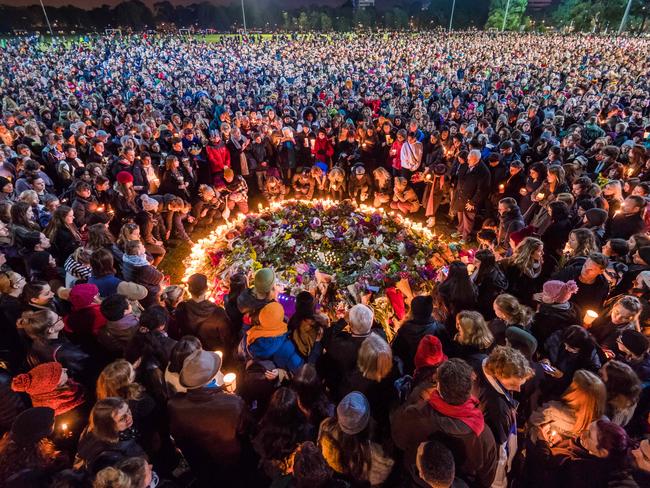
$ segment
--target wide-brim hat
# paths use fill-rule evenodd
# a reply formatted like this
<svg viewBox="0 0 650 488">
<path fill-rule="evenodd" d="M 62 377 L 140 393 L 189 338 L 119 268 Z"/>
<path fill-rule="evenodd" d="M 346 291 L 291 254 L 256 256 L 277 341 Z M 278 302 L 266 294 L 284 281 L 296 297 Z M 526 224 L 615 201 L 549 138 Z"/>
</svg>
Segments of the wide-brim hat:
<svg viewBox="0 0 650 488">
<path fill-rule="evenodd" d="M 219 372 L 222 364 L 221 356 L 212 352 L 201 350 L 197 350 L 190 354 L 184 361 L 179 377 L 180 384 L 187 389 L 195 389 L 203 387 L 212 381 Z"/>
</svg>

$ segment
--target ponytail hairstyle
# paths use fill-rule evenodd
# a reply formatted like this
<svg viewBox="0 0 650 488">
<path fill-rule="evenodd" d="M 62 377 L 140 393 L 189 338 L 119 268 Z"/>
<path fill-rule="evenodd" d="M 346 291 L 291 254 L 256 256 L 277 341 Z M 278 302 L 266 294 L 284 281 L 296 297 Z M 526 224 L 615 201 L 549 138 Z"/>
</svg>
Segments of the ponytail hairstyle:
<svg viewBox="0 0 650 488">
<path fill-rule="evenodd" d="M 494 304 L 497 305 L 506 316 L 509 324 L 516 324 L 525 327 L 529 325 L 532 319 L 533 313 L 530 307 L 521 304 L 516 297 L 509 294 L 500 294 L 495 299 Z"/>
<path fill-rule="evenodd" d="M 15 326 L 19 329 L 23 329 L 25 332 L 32 340 L 43 339 L 47 339 L 48 330 L 57 323 L 60 318 L 53 310 L 43 309 L 44 310 L 32 311 L 24 311 L 22 315 L 17 321 Z"/>
</svg>

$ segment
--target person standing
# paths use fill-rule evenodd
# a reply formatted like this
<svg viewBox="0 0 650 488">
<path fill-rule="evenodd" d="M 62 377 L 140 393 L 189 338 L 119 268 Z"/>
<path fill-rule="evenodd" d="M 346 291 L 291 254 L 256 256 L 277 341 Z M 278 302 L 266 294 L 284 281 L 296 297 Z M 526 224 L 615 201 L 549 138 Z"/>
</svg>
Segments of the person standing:
<svg viewBox="0 0 650 488">
<path fill-rule="evenodd" d="M 470 241 L 473 236 L 474 227 L 476 216 L 483 206 L 488 194 L 490 183 L 490 173 L 487 167 L 481 160 L 481 151 L 474 149 L 468 155 L 466 167 L 461 168 L 458 177 L 458 182 L 454 194 L 452 209 L 457 215 L 458 219 L 458 230 L 465 242 Z"/>
</svg>

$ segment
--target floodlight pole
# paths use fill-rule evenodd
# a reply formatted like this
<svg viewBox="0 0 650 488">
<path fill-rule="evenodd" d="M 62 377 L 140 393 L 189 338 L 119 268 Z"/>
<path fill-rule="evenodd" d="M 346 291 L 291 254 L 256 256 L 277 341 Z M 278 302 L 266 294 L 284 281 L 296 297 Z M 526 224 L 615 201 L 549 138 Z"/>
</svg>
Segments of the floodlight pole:
<svg viewBox="0 0 650 488">
<path fill-rule="evenodd" d="M 449 29 L 447 30 L 451 31 L 452 30 L 453 16 L 454 16 L 456 0 L 453 0 L 451 12 L 449 24 Z"/>
<path fill-rule="evenodd" d="M 622 19 L 618 30 L 617 35 L 621 35 L 624 29 L 628 19 L 631 8 L 632 2 L 634 0 L 628 0 L 628 2 Z"/>
<path fill-rule="evenodd" d="M 507 0 L 502 27 L 502 33 L 505 29 L 508 15 L 509 12 L 510 0 Z"/>
<path fill-rule="evenodd" d="M 244 4 L 244 0 L 241 0 L 242 15 L 243 23 L 244 34 L 246 35 L 247 33 L 246 20 Z"/>
<path fill-rule="evenodd" d="M 43 0 L 40 0 L 40 4 L 42 8 L 47 24 L 49 30 L 52 37 L 53 37 L 53 33 L 47 13 L 45 7 L 43 3 Z"/>
</svg>

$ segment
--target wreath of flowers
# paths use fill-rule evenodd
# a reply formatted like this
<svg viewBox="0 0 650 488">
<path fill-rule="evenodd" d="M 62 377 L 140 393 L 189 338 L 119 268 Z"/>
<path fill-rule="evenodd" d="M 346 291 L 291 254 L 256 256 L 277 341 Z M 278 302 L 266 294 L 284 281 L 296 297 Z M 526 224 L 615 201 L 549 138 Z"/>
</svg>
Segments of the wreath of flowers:
<svg viewBox="0 0 650 488">
<path fill-rule="evenodd" d="M 222 304 L 230 276 L 238 272 L 252 273 L 264 267 L 273 268 L 286 297 L 295 296 L 301 289 L 314 291 L 322 307 L 335 308 L 343 299 L 349 304 L 358 303 L 363 295 L 372 292 L 375 302 L 385 307 L 386 289 L 400 283 L 415 294 L 430 292 L 441 268 L 457 257 L 460 250 L 459 245 L 446 243 L 427 228 L 393 213 L 363 205 L 359 206 L 350 201 L 338 202 L 326 200 L 306 201 L 288 200 L 246 216 L 214 230 L 208 238 L 200 240 L 186 261 L 186 278 L 193 273 L 204 273 L 213 285 L 212 300 Z M 389 310 L 383 310 L 383 315 L 390 315 Z"/>
</svg>

